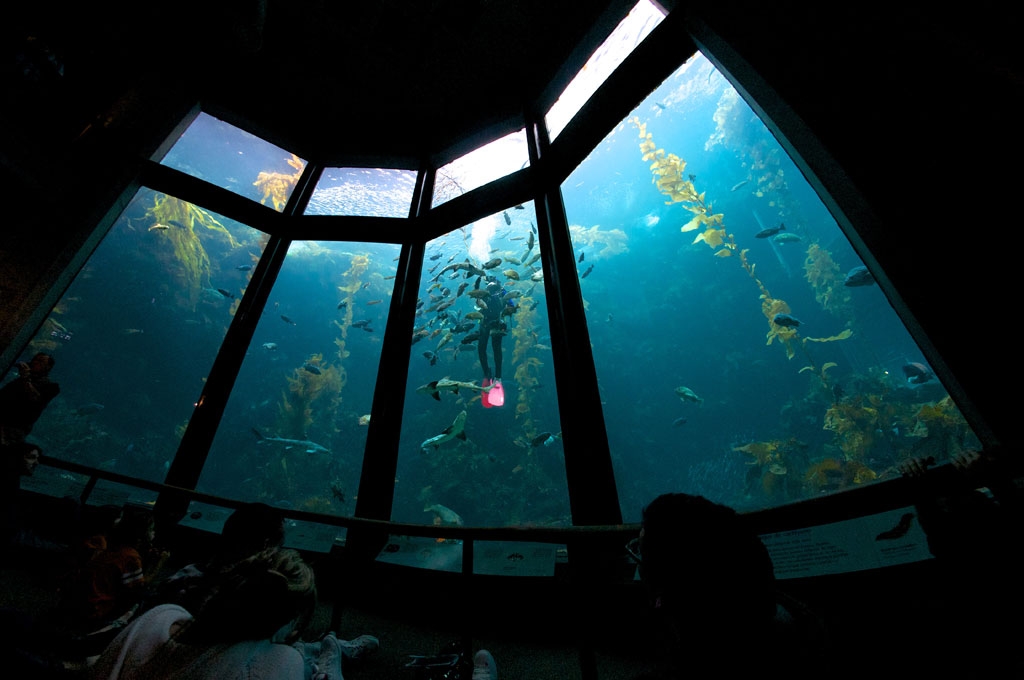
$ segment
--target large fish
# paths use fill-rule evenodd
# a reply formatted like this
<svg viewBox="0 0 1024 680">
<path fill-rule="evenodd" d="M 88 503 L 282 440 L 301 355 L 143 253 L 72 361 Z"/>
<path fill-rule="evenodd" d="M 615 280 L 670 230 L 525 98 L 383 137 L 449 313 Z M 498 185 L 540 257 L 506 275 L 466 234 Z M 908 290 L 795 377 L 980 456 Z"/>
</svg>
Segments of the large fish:
<svg viewBox="0 0 1024 680">
<path fill-rule="evenodd" d="M 935 377 L 933 372 L 923 364 L 916 362 L 908 362 L 901 368 L 909 384 L 919 385 L 927 382 L 931 380 Z"/>
<path fill-rule="evenodd" d="M 801 237 L 796 234 L 789 232 L 783 232 L 775 235 L 772 239 L 773 243 L 782 244 L 802 241 Z"/>
<path fill-rule="evenodd" d="M 483 387 L 472 382 L 464 382 L 450 379 L 446 377 L 438 380 L 432 381 L 417 388 L 416 392 L 428 395 L 439 401 L 440 401 L 440 392 L 445 391 L 450 391 L 457 395 L 460 389 L 468 391 L 477 391 L 483 393 L 489 392 L 492 386 Z"/>
<path fill-rule="evenodd" d="M 861 265 L 857 267 L 852 268 L 847 274 L 844 281 L 844 286 L 849 287 L 857 287 L 873 285 L 875 281 L 872 275 L 866 266 Z"/>
<path fill-rule="evenodd" d="M 432 512 L 435 516 L 435 523 L 450 525 L 463 526 L 463 519 L 455 512 L 446 506 L 439 504 L 433 504 L 424 508 L 424 512 Z"/>
<path fill-rule="evenodd" d="M 703 405 L 704 399 L 700 397 L 688 387 L 680 386 L 674 389 L 675 393 L 682 401 L 687 402 L 687 401 Z"/>
<path fill-rule="evenodd" d="M 330 450 L 323 446 L 314 442 L 307 440 L 300 440 L 275 437 L 267 437 L 263 435 L 256 429 L 252 428 L 253 433 L 256 435 L 258 444 L 276 444 L 284 446 L 286 449 L 293 448 L 301 448 L 307 453 L 322 453 L 331 454 Z"/>
<path fill-rule="evenodd" d="M 426 440 L 421 444 L 421 450 L 426 453 L 432 449 L 437 449 L 440 445 L 457 438 L 463 441 L 467 439 L 464 430 L 467 412 L 463 409 L 450 426 L 446 427 L 441 434 L 437 435 Z"/>
<path fill-rule="evenodd" d="M 785 227 L 784 223 L 780 223 L 778 227 L 767 228 L 762 230 L 755 234 L 755 238 L 769 238 L 778 234 L 783 231 L 785 231 Z"/>
<path fill-rule="evenodd" d="M 778 313 L 772 318 L 772 322 L 776 325 L 783 327 L 789 327 L 794 328 L 801 325 L 801 321 L 791 315 L 783 313 Z"/>
</svg>

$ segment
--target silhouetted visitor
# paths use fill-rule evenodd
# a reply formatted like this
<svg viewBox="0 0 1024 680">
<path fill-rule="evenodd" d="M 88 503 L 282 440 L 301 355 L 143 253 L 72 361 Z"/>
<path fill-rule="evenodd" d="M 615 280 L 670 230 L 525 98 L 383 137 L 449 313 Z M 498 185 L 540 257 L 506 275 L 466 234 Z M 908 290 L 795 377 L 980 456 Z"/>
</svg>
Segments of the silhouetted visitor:
<svg viewBox="0 0 1024 680">
<path fill-rule="evenodd" d="M 2 495 L 3 511 L 0 556 L 5 558 L 15 543 L 18 532 L 22 525 L 19 515 L 19 502 L 21 478 L 25 476 L 31 476 L 38 464 L 43 451 L 38 445 L 26 442 L 21 442 L 0 448 L 0 466 L 2 477 Z"/>
<path fill-rule="evenodd" d="M 19 376 L 0 388 L 0 445 L 5 446 L 16 443 L 23 442 L 46 407 L 60 392 L 59 384 L 49 379 L 49 374 L 54 365 L 54 359 L 50 354 L 39 352 L 28 362 L 18 362 L 17 367 Z"/>
<path fill-rule="evenodd" d="M 640 578 L 647 589 L 663 634 L 664 654 L 642 678 L 740 677 L 763 674 L 767 658 L 787 658 L 786 677 L 804 677 L 820 671 L 816 663 L 825 652 L 824 624 L 793 598 L 779 596 L 771 557 L 761 540 L 741 515 L 731 508 L 699 496 L 682 493 L 669 493 L 658 496 L 643 510 L 641 534 L 627 545 L 627 551 L 638 566 Z"/>
<path fill-rule="evenodd" d="M 1024 592 L 1019 581 L 1024 565 L 1019 543 L 1024 517 L 1024 492 L 1019 482 L 1024 478 L 1019 456 L 1001 447 L 992 447 L 982 451 L 962 450 L 950 456 L 951 467 L 957 473 L 952 484 L 927 470 L 936 463 L 933 458 L 910 458 L 899 464 L 900 471 L 910 484 L 919 520 L 944 586 L 932 617 L 936 624 L 958 628 L 956 652 L 944 658 L 942 671 L 951 676 L 979 678 L 996 677 L 1024 677 L 1024 662 L 1017 651 L 1021 635 L 1020 626 L 1013 624 L 1012 613 L 1024 608 Z"/>
</svg>

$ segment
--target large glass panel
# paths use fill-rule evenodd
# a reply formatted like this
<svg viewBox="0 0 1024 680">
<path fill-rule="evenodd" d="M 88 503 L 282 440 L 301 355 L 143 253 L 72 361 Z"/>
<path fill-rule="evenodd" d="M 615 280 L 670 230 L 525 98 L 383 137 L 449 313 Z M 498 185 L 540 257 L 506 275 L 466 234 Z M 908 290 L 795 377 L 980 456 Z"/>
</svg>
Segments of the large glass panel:
<svg viewBox="0 0 1024 680">
<path fill-rule="evenodd" d="M 571 228 L 624 518 L 636 522 L 643 504 L 661 492 L 687 490 L 748 511 L 842 490 L 898 475 L 896 465 L 907 457 L 929 455 L 942 462 L 961 447 L 980 444 L 829 212 L 782 148 L 743 100 L 708 61 L 698 53 L 649 96 L 562 185 Z"/>
<path fill-rule="evenodd" d="M 303 159 L 232 125 L 201 112 L 160 162 L 165 165 L 271 207 L 280 212 L 286 204 L 306 164 Z"/>
<path fill-rule="evenodd" d="M 360 474 L 373 395 L 400 247 L 392 244 L 341 243 L 307 241 L 291 245 L 243 363 L 197 488 L 202 491 L 244 501 L 261 501 L 281 507 L 338 515 L 351 515 Z"/>
<path fill-rule="evenodd" d="M 546 114 L 545 121 L 550 139 L 554 140 L 611 74 L 664 18 L 665 13 L 648 0 L 641 0 L 619 24 L 586 63 Z"/>
<path fill-rule="evenodd" d="M 489 216 L 428 243 L 415 325 L 392 518 L 401 522 L 474 525 L 571 524 L 544 292 L 532 203 Z M 502 378 L 503 405 L 495 406 L 497 390 L 483 387 L 485 378 Z M 502 369 L 497 373 L 495 350 L 501 351 Z M 486 325 L 487 335 L 481 348 L 481 332 Z M 486 370 L 481 361 L 481 350 L 485 351 Z M 494 280 L 495 288 L 488 292 L 488 282 Z"/>
<path fill-rule="evenodd" d="M 310 215 L 354 215 L 404 218 L 409 217 L 417 173 L 408 170 L 358 168 L 325 168 L 304 212 Z"/>
<path fill-rule="evenodd" d="M 432 205 L 435 207 L 485 184 L 528 166 L 529 162 L 525 129 L 523 129 L 479 148 L 438 169 L 436 175 Z"/>
<path fill-rule="evenodd" d="M 30 435 L 48 455 L 153 481 L 163 480 L 241 296 L 266 243 L 265 234 L 171 196 L 145 189 L 138 192 L 66 291 L 26 350 L 26 358 L 39 351 L 51 353 L 56 362 L 50 377 L 60 384 L 60 394 L 49 404 Z"/>
</svg>

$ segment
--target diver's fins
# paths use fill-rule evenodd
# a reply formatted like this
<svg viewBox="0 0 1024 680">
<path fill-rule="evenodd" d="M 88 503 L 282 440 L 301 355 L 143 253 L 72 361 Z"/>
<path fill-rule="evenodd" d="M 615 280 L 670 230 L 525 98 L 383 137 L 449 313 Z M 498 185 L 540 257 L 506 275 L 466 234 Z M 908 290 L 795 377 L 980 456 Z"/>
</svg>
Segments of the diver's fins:
<svg viewBox="0 0 1024 680">
<path fill-rule="evenodd" d="M 484 408 L 490 408 L 491 404 L 489 402 L 489 391 L 483 391 L 480 395 L 481 403 Z M 482 387 L 487 388 L 492 385 L 491 379 L 484 379 L 482 383 Z"/>
<path fill-rule="evenodd" d="M 502 384 L 499 380 L 495 380 L 490 391 L 485 396 L 490 406 L 495 407 L 501 407 L 504 403 L 504 396 Z"/>
</svg>

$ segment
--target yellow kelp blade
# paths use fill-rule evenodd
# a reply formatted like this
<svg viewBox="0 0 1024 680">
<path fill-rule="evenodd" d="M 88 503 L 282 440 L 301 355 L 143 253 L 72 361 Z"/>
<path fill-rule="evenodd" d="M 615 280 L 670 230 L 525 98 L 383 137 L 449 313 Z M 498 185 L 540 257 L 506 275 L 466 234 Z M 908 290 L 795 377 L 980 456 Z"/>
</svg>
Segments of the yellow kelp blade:
<svg viewBox="0 0 1024 680">
<path fill-rule="evenodd" d="M 830 342 L 848 339 L 853 333 L 851 329 L 847 329 L 836 335 L 825 338 L 815 338 L 807 337 L 803 338 L 803 342 Z"/>
<path fill-rule="evenodd" d="M 697 215 L 691 220 L 687 223 L 681 228 L 681 232 L 687 232 L 695 230 L 699 228 L 701 224 L 702 220 L 702 215 Z"/>
</svg>

